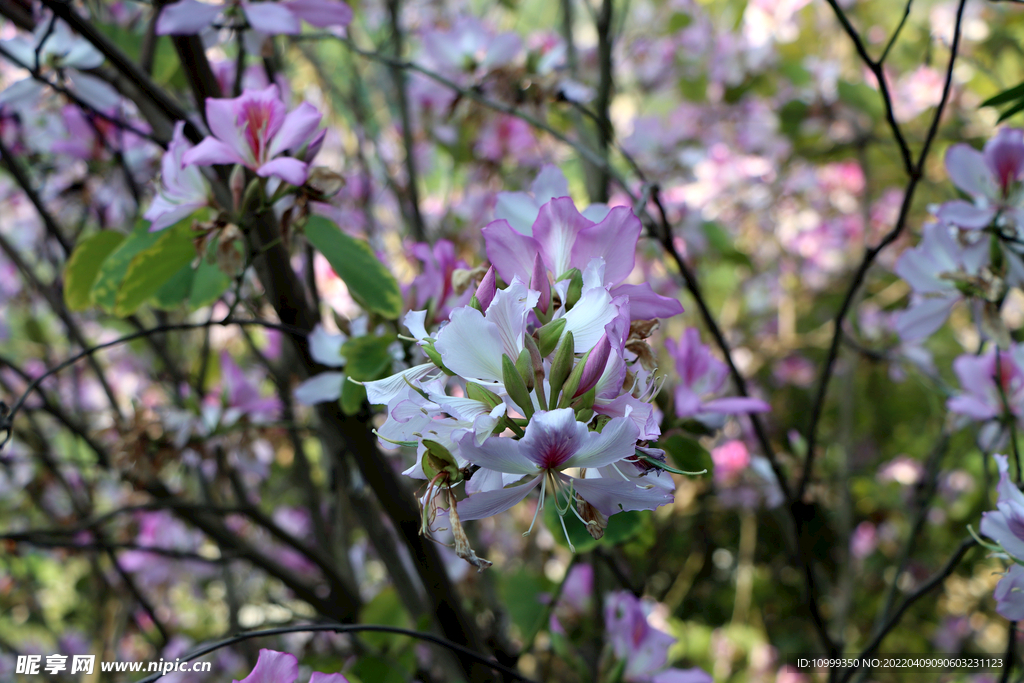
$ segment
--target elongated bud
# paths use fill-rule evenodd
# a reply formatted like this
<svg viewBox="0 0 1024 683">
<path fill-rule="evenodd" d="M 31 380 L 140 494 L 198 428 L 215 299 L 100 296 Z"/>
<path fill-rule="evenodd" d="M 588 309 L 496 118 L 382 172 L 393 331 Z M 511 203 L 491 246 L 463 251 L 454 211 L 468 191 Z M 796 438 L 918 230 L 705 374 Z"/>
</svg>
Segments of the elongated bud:
<svg viewBox="0 0 1024 683">
<path fill-rule="evenodd" d="M 534 387 L 535 381 L 532 360 L 528 348 L 524 348 L 520 354 L 516 361 L 516 368 L 518 373 L 523 380 L 528 391 L 532 391 Z"/>
<path fill-rule="evenodd" d="M 546 357 L 552 353 L 557 345 L 566 326 L 566 319 L 563 317 L 552 321 L 542 327 L 536 331 L 538 349 L 542 357 Z"/>
<path fill-rule="evenodd" d="M 509 358 L 507 354 L 503 354 L 502 361 L 503 380 L 506 390 L 510 397 L 521 409 L 527 418 L 531 418 L 534 411 L 532 401 L 525 383 L 522 377 L 517 370 L 514 362 Z"/>
<path fill-rule="evenodd" d="M 546 314 L 549 309 L 551 298 L 551 288 L 546 269 L 539 254 L 537 254 L 532 275 L 530 287 L 534 290 L 540 292 L 540 296 L 537 304 L 540 310 Z"/>
<path fill-rule="evenodd" d="M 598 342 L 589 354 L 583 368 L 579 385 L 576 390 L 573 398 L 583 394 L 595 387 L 603 374 L 609 358 L 611 346 L 607 334 L 603 334 Z"/>
<path fill-rule="evenodd" d="M 549 407 L 554 409 L 558 397 L 566 380 L 572 371 L 574 356 L 574 343 L 573 334 L 570 330 L 565 336 L 555 354 L 548 377 L 550 394 Z"/>
<path fill-rule="evenodd" d="M 485 403 L 492 409 L 502 402 L 499 396 L 482 386 L 472 382 L 467 382 L 467 396 L 471 399 Z"/>
<path fill-rule="evenodd" d="M 564 408 L 569 406 L 572 401 L 577 395 L 577 390 L 580 385 L 585 365 L 592 353 L 592 349 L 577 363 L 569 375 L 562 388 L 562 394 L 558 404 L 558 408 Z"/>
<path fill-rule="evenodd" d="M 540 353 L 534 338 L 530 335 L 524 335 L 525 350 L 529 352 L 533 377 L 533 388 L 536 392 L 540 406 L 542 407 L 546 405 L 546 399 L 544 391 L 544 380 L 545 374 L 543 362 L 543 358 Z"/>
<path fill-rule="evenodd" d="M 482 311 L 486 311 L 495 296 L 496 290 L 496 277 L 494 268 L 492 265 L 483 277 L 475 293 L 475 297 L 479 303 Z"/>
<path fill-rule="evenodd" d="M 582 294 L 583 281 L 581 272 L 577 269 L 572 269 L 576 272 L 572 276 L 569 288 L 566 295 L 567 299 L 566 304 L 569 309 L 578 302 Z"/>
</svg>

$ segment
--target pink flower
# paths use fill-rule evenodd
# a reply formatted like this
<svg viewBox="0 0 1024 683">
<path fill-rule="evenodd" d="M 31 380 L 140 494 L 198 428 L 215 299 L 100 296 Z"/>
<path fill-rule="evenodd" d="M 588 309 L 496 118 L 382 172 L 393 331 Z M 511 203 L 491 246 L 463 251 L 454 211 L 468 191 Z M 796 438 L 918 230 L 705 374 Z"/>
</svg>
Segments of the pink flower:
<svg viewBox="0 0 1024 683">
<path fill-rule="evenodd" d="M 762 400 L 747 397 L 707 398 L 720 392 L 728 375 L 728 367 L 712 355 L 710 349 L 701 343 L 699 332 L 694 328 L 689 328 L 677 345 L 672 339 L 666 340 L 666 348 L 675 361 L 680 380 L 675 392 L 675 408 L 677 416 L 682 418 L 742 413 L 763 412 L 770 410 L 770 406 Z"/>
<path fill-rule="evenodd" d="M 995 352 L 990 352 L 982 356 L 966 354 L 960 356 L 953 362 L 953 367 L 963 389 L 962 393 L 948 400 L 947 407 L 952 412 L 962 414 L 978 421 L 986 421 L 1002 415 L 1004 411 L 1003 401 L 997 381 L 1001 384 L 1009 411 L 1019 419 L 1024 411 L 1024 357 L 1024 346 L 1014 345 L 1007 351 L 1000 351 L 998 374 Z"/>
<path fill-rule="evenodd" d="M 605 603 L 605 622 L 607 639 L 616 657 L 626 662 L 621 679 L 630 683 L 712 683 L 712 678 L 701 669 L 666 669 L 668 650 L 676 641 L 673 636 L 653 627 L 648 620 L 648 615 L 654 605 L 649 601 L 642 601 L 627 591 L 619 591 L 607 595 Z"/>
<path fill-rule="evenodd" d="M 711 454 L 714 465 L 714 475 L 716 480 L 720 482 L 729 482 L 734 480 L 749 466 L 751 461 L 748 449 L 742 441 L 733 440 L 713 449 Z"/>
<path fill-rule="evenodd" d="M 520 441 L 507 437 L 491 437 L 478 446 L 471 435 L 464 436 L 460 442 L 460 453 L 469 461 L 489 470 L 518 476 L 522 482 L 508 488 L 479 492 L 458 504 L 458 513 L 463 520 L 483 519 L 506 511 L 521 501 L 538 486 L 542 486 L 542 499 L 538 509 L 542 509 L 544 491 L 548 483 L 564 497 L 569 486 L 606 517 L 621 511 L 653 509 L 672 500 L 671 494 L 654 488 L 643 489 L 628 481 L 605 479 L 582 479 L 563 475 L 562 470 L 576 468 L 595 469 L 611 465 L 634 454 L 638 431 L 630 418 L 613 418 L 600 432 L 590 431 L 585 424 L 577 422 L 571 408 L 536 412 L 526 427 L 525 435 Z"/>
<path fill-rule="evenodd" d="M 300 32 L 302 19 L 316 27 L 345 26 L 351 22 L 353 10 L 340 0 L 292 0 L 280 3 L 270 2 L 251 3 L 246 0 L 232 0 L 226 4 L 210 4 L 193 0 L 181 0 L 164 8 L 157 22 L 156 33 L 160 35 L 189 35 L 198 33 L 209 26 L 231 7 L 240 7 L 250 27 L 267 35 L 286 34 L 296 34 Z"/>
<path fill-rule="evenodd" d="M 233 681 L 233 683 L 294 683 L 298 677 L 298 660 L 294 655 L 262 648 L 259 653 L 257 664 L 249 675 L 241 681 Z M 313 672 L 308 683 L 348 683 L 348 679 L 341 674 L 329 674 L 318 672 Z"/>
<path fill-rule="evenodd" d="M 206 107 L 207 120 L 213 134 L 183 156 L 183 165 L 240 164 L 252 170 L 260 177 L 277 177 L 292 185 L 301 186 L 307 179 L 308 164 L 296 158 L 282 155 L 287 151 L 296 152 L 312 140 L 321 120 L 321 114 L 311 105 L 305 102 L 288 114 L 285 105 L 279 98 L 277 85 L 272 85 L 263 90 L 247 90 L 240 97 L 232 99 L 207 98 Z"/>
<path fill-rule="evenodd" d="M 973 198 L 973 204 L 964 200 L 956 200 L 945 203 L 939 211 L 939 218 L 966 229 L 979 229 L 988 226 L 999 211 L 1010 213 L 1019 224 L 1024 218 L 1023 195 L 1018 184 L 1024 175 L 1024 130 L 1003 127 L 987 142 L 982 153 L 965 144 L 951 145 L 946 155 L 946 165 L 950 178 L 954 184 Z"/>
<path fill-rule="evenodd" d="M 1000 472 L 1000 479 L 997 488 L 999 494 L 996 511 L 983 513 L 980 528 L 981 533 L 999 543 L 1006 552 L 1015 558 L 1024 559 L 1024 495 L 1009 479 L 1007 456 L 1001 455 L 994 455 Z"/>
<path fill-rule="evenodd" d="M 1018 621 L 1024 619 L 1024 567 L 1014 564 L 1009 569 L 1006 574 L 998 583 L 994 593 L 997 604 L 996 611 L 1005 618 L 1012 621 Z"/>
<path fill-rule="evenodd" d="M 198 168 L 183 166 L 183 157 L 193 146 L 184 139 L 184 121 L 178 121 L 175 127 L 173 136 L 161 162 L 161 186 L 149 209 L 144 213 L 144 218 L 152 222 L 150 232 L 158 231 L 171 226 L 207 204 L 207 189 L 205 180 Z"/>
</svg>

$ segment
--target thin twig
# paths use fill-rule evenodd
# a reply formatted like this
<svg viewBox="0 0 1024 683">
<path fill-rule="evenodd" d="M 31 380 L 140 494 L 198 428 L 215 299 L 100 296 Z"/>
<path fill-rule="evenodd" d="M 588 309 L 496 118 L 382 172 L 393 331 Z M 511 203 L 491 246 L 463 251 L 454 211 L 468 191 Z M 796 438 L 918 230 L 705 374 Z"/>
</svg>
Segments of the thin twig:
<svg viewBox="0 0 1024 683">
<path fill-rule="evenodd" d="M 807 450 L 803 471 L 795 490 L 796 498 L 801 499 L 811 478 L 819 423 L 824 409 L 824 404 L 842 338 L 842 325 L 865 278 L 868 271 L 880 253 L 900 236 L 904 230 L 916 190 L 924 174 L 924 167 L 951 92 L 953 73 L 960 42 L 963 17 L 966 0 L 960 0 L 957 13 L 953 40 L 941 100 L 937 107 L 916 164 L 910 162 L 909 150 L 899 128 L 891 114 L 891 100 L 883 76 L 879 75 L 880 89 L 894 136 L 901 147 L 909 179 L 896 223 L 877 245 L 867 250 L 855 273 L 838 312 L 835 317 L 831 343 L 819 383 L 806 436 Z M 835 0 L 828 0 L 856 46 L 858 52 L 868 66 L 881 72 L 881 67 L 868 56 L 858 35 Z"/>
</svg>

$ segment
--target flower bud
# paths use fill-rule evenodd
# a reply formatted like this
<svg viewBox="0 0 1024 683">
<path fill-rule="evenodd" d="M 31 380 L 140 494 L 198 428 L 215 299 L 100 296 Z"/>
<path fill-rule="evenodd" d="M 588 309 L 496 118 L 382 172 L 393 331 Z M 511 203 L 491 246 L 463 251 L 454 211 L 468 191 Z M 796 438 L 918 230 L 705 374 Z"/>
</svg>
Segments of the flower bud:
<svg viewBox="0 0 1024 683">
<path fill-rule="evenodd" d="M 483 277 L 475 293 L 475 296 L 479 303 L 482 311 L 486 311 L 494 297 L 496 292 L 496 277 L 494 268 L 492 265 Z"/>
<path fill-rule="evenodd" d="M 229 187 L 231 194 L 233 203 L 233 207 L 236 212 L 240 211 L 242 202 L 243 193 L 245 189 L 245 169 L 242 165 L 237 165 L 233 168 L 229 178 Z"/>
<path fill-rule="evenodd" d="M 499 396 L 482 386 L 473 382 L 467 382 L 466 387 L 466 392 L 468 397 L 473 400 L 479 401 L 486 404 L 492 409 L 502 402 Z"/>
<path fill-rule="evenodd" d="M 536 257 L 530 285 L 531 289 L 540 292 L 540 296 L 537 304 L 541 312 L 546 314 L 549 309 L 551 298 L 551 286 L 548 278 L 547 271 L 538 252 Z"/>
<path fill-rule="evenodd" d="M 441 444 L 433 440 L 423 439 L 422 443 L 425 448 L 421 463 L 421 467 L 428 480 L 432 480 L 443 472 L 447 475 L 447 485 L 457 484 L 462 480 L 463 476 L 453 455 Z"/>
<path fill-rule="evenodd" d="M 603 334 L 599 341 L 588 355 L 582 371 L 580 381 L 573 398 L 583 394 L 595 387 L 603 374 L 609 358 L 611 347 L 607 334 Z"/>
<path fill-rule="evenodd" d="M 506 390 L 513 402 L 520 407 L 525 417 L 530 418 L 534 412 L 532 401 L 530 398 L 529 392 L 523 378 L 517 370 L 516 366 L 507 354 L 503 354 L 502 359 L 503 382 Z"/>
<path fill-rule="evenodd" d="M 573 334 L 570 330 L 565 336 L 555 354 L 548 377 L 549 381 L 549 387 L 551 394 L 549 404 L 550 409 L 554 409 L 558 396 L 573 368 L 574 352 L 574 343 Z"/>
<path fill-rule="evenodd" d="M 535 380 L 532 361 L 528 348 L 524 348 L 521 352 L 515 363 L 517 372 L 523 380 L 528 391 L 532 391 L 535 385 Z"/>
<path fill-rule="evenodd" d="M 581 272 L 577 269 L 573 269 L 574 273 L 571 278 L 570 285 L 567 292 L 566 299 L 567 297 L 566 307 L 570 308 L 578 302 L 582 294 L 583 281 Z"/>
<path fill-rule="evenodd" d="M 536 331 L 537 345 L 539 351 L 542 357 L 546 357 L 554 351 L 566 326 L 566 319 L 563 317 L 552 321 L 542 327 Z"/>
</svg>

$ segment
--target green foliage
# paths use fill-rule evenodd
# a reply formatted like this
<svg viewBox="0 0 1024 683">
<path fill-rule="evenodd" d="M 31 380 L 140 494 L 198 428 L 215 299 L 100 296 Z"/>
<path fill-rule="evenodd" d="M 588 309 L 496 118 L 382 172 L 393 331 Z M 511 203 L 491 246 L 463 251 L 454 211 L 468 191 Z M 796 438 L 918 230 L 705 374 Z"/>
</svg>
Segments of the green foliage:
<svg viewBox="0 0 1024 683">
<path fill-rule="evenodd" d="M 125 239 L 124 235 L 113 231 L 103 230 L 80 242 L 66 264 L 64 276 L 64 293 L 65 303 L 70 311 L 79 311 L 87 309 L 92 303 L 91 292 L 99 274 L 100 268 L 104 262 Z"/>
<path fill-rule="evenodd" d="M 183 268 L 188 267 L 195 257 L 195 249 L 190 234 L 184 230 L 176 228 L 165 232 L 153 246 L 139 253 L 131 260 L 115 299 L 114 314 L 119 317 L 126 317 L 133 314 L 143 303 L 156 293 Z"/>
<path fill-rule="evenodd" d="M 691 472 L 698 472 L 707 468 L 708 476 L 713 475 L 714 464 L 710 454 L 697 440 L 677 434 L 673 434 L 659 441 L 658 446 L 663 449 L 679 469 Z"/>
<path fill-rule="evenodd" d="M 397 319 L 403 311 L 401 292 L 394 277 L 381 262 L 367 243 L 347 235 L 328 219 L 314 215 L 309 218 L 305 228 L 306 237 L 313 246 L 324 255 L 337 275 L 346 283 L 353 298 L 369 311 L 376 313 L 389 320 Z"/>
<path fill-rule="evenodd" d="M 503 602 L 507 607 L 512 622 L 523 635 L 529 634 L 537 625 L 544 612 L 544 606 L 538 598 L 541 593 L 549 589 L 548 585 L 534 573 L 520 569 L 502 577 L 500 590 Z M 547 624 L 542 624 L 542 628 L 546 628 Z"/>
<path fill-rule="evenodd" d="M 1022 83 L 989 98 L 983 102 L 981 106 L 986 107 L 999 107 L 1003 105 L 1010 105 L 1000 113 L 998 121 L 1001 122 L 1014 115 L 1024 110 L 1024 83 Z"/>
<path fill-rule="evenodd" d="M 364 605 L 360 613 L 360 623 L 372 624 L 403 628 L 411 628 L 411 622 L 396 590 L 392 587 L 387 587 L 377 594 L 374 598 Z M 367 632 L 360 635 L 369 645 L 378 648 L 389 649 L 397 645 L 398 636 L 392 634 L 380 632 Z"/>
</svg>

